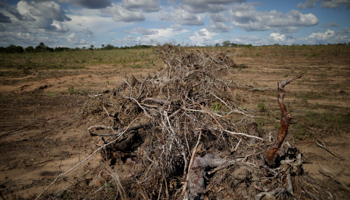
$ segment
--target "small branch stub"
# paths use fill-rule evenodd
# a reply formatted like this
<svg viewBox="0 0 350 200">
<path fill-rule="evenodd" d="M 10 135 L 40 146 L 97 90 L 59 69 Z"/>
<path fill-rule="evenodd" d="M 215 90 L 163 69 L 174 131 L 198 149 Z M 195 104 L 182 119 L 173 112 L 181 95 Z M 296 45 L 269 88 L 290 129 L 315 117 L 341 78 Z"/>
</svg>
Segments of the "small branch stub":
<svg viewBox="0 0 350 200">
<path fill-rule="evenodd" d="M 292 81 L 296 79 L 301 78 L 301 74 L 300 76 L 284 80 L 285 81 L 278 82 L 278 104 L 280 105 L 281 111 L 281 117 L 280 126 L 279 130 L 278 135 L 274 143 L 270 147 L 265 157 L 265 161 L 269 166 L 273 166 L 275 163 L 275 159 L 277 150 L 280 148 L 287 135 L 290 122 L 292 118 L 292 117 L 289 112 L 288 114 L 287 108 L 284 102 L 285 91 L 284 87 Z"/>
</svg>

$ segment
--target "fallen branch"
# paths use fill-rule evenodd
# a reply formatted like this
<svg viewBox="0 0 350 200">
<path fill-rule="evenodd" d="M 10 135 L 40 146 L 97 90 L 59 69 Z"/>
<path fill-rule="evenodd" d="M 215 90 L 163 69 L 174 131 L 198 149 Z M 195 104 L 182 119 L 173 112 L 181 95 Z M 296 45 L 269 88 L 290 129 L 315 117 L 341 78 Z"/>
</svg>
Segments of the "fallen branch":
<svg viewBox="0 0 350 200">
<path fill-rule="evenodd" d="M 234 135 L 238 135 L 247 137 L 256 139 L 261 140 L 265 140 L 263 138 L 252 135 L 247 134 L 243 133 L 229 131 L 227 130 L 222 130 L 230 134 Z"/>
<path fill-rule="evenodd" d="M 319 140 L 314 137 L 315 141 L 317 145 L 318 146 L 324 149 L 334 156 L 338 158 L 339 158 L 337 155 L 327 148 L 324 142 Z"/>
<path fill-rule="evenodd" d="M 301 77 L 302 76 L 297 76 L 299 77 L 296 77 L 284 80 L 285 81 L 278 82 L 278 93 L 279 91 L 278 98 L 278 102 L 280 106 L 282 114 L 280 124 L 280 128 L 276 139 L 273 145 L 271 145 L 265 157 L 265 161 L 269 166 L 273 166 L 275 163 L 275 155 L 276 151 L 280 148 L 287 135 L 290 122 L 292 118 L 292 117 L 289 112 L 288 114 L 287 108 L 284 102 L 285 91 L 284 87 L 292 81 Z"/>
<path fill-rule="evenodd" d="M 201 137 L 202 133 L 201 130 L 196 144 L 196 145 L 193 150 L 190 162 L 188 167 L 188 171 L 186 179 L 184 184 L 182 193 L 181 194 L 182 196 L 185 195 L 185 194 L 187 190 L 188 182 L 190 178 L 190 172 L 194 159 L 196 152 L 196 150 L 199 144 Z"/>
<path fill-rule="evenodd" d="M 121 133 L 119 132 L 108 134 L 97 134 L 92 132 L 92 129 L 110 129 L 114 131 L 113 127 L 101 125 L 93 125 L 95 126 L 91 126 L 86 130 L 88 130 L 91 136 L 105 136 L 103 137 L 109 136 L 113 136 L 118 135 Z M 142 124 L 131 127 L 128 127 L 122 131 L 120 132 L 124 132 L 126 133 L 131 131 L 135 131 L 141 128 L 145 128 L 144 129 L 153 127 L 154 126 L 154 122 L 150 122 L 148 123 Z"/>
</svg>

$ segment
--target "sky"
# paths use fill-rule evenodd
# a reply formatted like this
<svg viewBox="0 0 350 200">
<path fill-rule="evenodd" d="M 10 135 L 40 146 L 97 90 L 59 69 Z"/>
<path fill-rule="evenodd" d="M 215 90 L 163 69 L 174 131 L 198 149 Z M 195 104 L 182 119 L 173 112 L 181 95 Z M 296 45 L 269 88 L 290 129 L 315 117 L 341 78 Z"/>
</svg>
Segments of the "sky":
<svg viewBox="0 0 350 200">
<path fill-rule="evenodd" d="M 41 42 L 50 47 L 88 47 L 93 46 L 99 48 L 103 45 L 123 46 L 146 45 L 154 45 L 168 43 L 174 44 L 203 46 L 221 44 L 226 41 L 238 44 L 251 44 L 255 46 L 278 44 L 282 45 L 303 44 L 311 45 L 318 44 L 350 43 L 350 0 L 262 0 L 258 1 L 240 0 L 105 0 L 0 0 L 0 46 L 6 47 L 10 45 L 29 46 L 36 46 Z"/>
</svg>

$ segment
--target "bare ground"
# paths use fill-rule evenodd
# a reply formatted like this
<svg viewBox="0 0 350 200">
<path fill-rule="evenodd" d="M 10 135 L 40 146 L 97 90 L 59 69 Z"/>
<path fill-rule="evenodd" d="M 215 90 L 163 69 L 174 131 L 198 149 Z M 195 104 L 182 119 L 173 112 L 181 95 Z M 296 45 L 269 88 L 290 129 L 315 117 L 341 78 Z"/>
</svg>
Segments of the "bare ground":
<svg viewBox="0 0 350 200">
<path fill-rule="evenodd" d="M 85 117 L 81 115 L 82 108 L 88 98 L 88 94 L 92 95 L 108 89 L 112 89 L 125 78 L 125 74 L 140 77 L 156 71 L 156 69 L 126 69 L 109 65 L 99 65 L 77 70 L 62 70 L 40 71 L 21 78 L 0 77 L 0 123 L 0 171 L 0 193 L 2 199 L 11 199 L 34 198 L 38 195 L 61 173 L 66 171 L 78 163 L 95 150 L 94 146 L 95 142 L 88 134 L 87 128 L 96 122 L 93 116 Z M 328 199 L 348 199 L 350 195 L 349 189 L 350 185 L 350 141 L 349 130 L 341 126 L 326 130 L 323 126 L 301 127 L 297 124 L 306 122 L 298 120 L 298 116 L 303 116 L 307 112 L 328 113 L 329 109 L 338 114 L 350 112 L 350 62 L 348 56 L 342 56 L 335 58 L 318 57 L 308 58 L 293 56 L 274 56 L 267 58 L 263 56 L 252 56 L 245 52 L 240 51 L 241 56 L 235 57 L 235 62 L 246 64 L 248 68 L 237 69 L 233 74 L 229 74 L 225 77 L 232 80 L 240 87 L 235 91 L 237 99 L 244 108 L 259 111 L 258 103 L 263 102 L 267 111 L 259 113 L 263 117 L 258 122 L 260 130 L 263 135 L 276 134 L 276 129 L 271 122 L 277 119 L 280 113 L 276 100 L 276 82 L 303 72 L 303 78 L 286 87 L 287 93 L 285 100 L 289 105 L 295 117 L 295 124 L 290 127 L 290 134 L 287 140 L 296 145 L 306 158 L 304 169 L 310 180 L 318 184 L 310 193 L 309 199 L 320 190 L 325 190 L 329 191 Z M 78 184 L 83 189 L 79 191 L 74 191 L 75 199 L 84 198 L 96 191 L 96 186 L 103 184 L 102 175 L 98 173 L 100 165 L 97 157 L 94 157 L 77 169 L 61 179 L 49 189 L 49 193 L 64 198 L 60 193 L 71 184 Z M 334 155 L 316 145 L 315 140 L 310 135 L 314 136 L 325 143 L 327 147 Z M 298 140 L 298 132 L 303 132 L 303 140 Z M 298 199 L 305 194 L 295 194 Z M 120 176 L 128 176 L 127 173 Z"/>
</svg>

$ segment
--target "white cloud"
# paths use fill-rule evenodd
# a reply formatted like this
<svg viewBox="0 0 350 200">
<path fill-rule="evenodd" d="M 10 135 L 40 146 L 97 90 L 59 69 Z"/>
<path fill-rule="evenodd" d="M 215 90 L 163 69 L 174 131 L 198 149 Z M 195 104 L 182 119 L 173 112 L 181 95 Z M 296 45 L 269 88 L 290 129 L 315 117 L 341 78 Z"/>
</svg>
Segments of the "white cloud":
<svg viewBox="0 0 350 200">
<path fill-rule="evenodd" d="M 138 43 L 151 45 L 155 45 L 159 43 L 162 43 L 174 41 L 174 39 L 173 38 L 189 31 L 184 29 L 180 26 L 178 25 L 174 25 L 169 28 L 148 29 L 139 27 L 135 28 L 130 32 L 143 35 L 140 37 L 134 37 L 130 35 L 122 39 L 116 39 L 115 38 L 114 43 L 118 45 L 128 46 L 138 44 Z"/>
<path fill-rule="evenodd" d="M 284 42 L 286 40 L 286 36 L 282 34 L 278 33 L 271 33 L 270 36 L 271 39 L 276 42 Z"/>
<path fill-rule="evenodd" d="M 227 22 L 228 20 L 228 18 L 222 13 L 211 13 L 210 15 L 210 19 L 215 22 Z"/>
<path fill-rule="evenodd" d="M 75 33 L 72 33 L 66 37 L 66 40 L 70 43 L 68 44 L 75 45 L 82 45 L 86 44 L 86 41 L 85 40 L 78 37 Z"/>
<path fill-rule="evenodd" d="M 32 1 L 28 2 L 23 0 L 14 5 L 2 4 L 0 7 L 0 11 L 6 16 L 4 19 L 10 19 L 5 26 L 0 26 L 1 31 L 4 31 L 1 35 L 2 43 L 8 42 L 7 43 L 26 46 L 30 45 L 34 46 L 41 42 L 44 42 L 54 44 L 59 40 L 59 34 L 63 34 L 69 31 L 69 28 L 64 23 L 71 20 L 62 9 L 60 5 L 53 1 Z"/>
<path fill-rule="evenodd" d="M 306 0 L 305 3 L 298 2 L 300 3 L 297 5 L 297 8 L 301 9 L 306 8 L 314 8 L 316 6 L 316 2 L 319 0 Z"/>
<path fill-rule="evenodd" d="M 153 29 L 144 28 L 140 27 L 137 27 L 133 29 L 130 31 L 126 31 L 132 33 L 137 33 L 143 35 L 153 35 L 158 33 L 158 31 Z"/>
<path fill-rule="evenodd" d="M 336 32 L 333 30 L 328 29 L 327 31 L 323 32 L 317 32 L 313 33 L 307 37 L 305 38 L 301 38 L 299 39 L 300 43 L 309 44 L 328 44 L 345 43 L 349 43 L 350 41 L 350 29 L 348 28 L 344 28 L 343 30 Z"/>
<path fill-rule="evenodd" d="M 94 33 L 92 31 L 91 32 L 89 28 L 84 28 L 79 32 L 83 33 L 84 36 L 88 38 L 89 38 L 93 37 Z"/>
<path fill-rule="evenodd" d="M 213 40 L 212 42 L 214 36 L 218 34 L 216 33 L 211 32 L 206 28 L 204 28 L 200 30 L 195 32 L 191 37 L 190 35 L 190 39 L 194 45 L 204 46 L 209 44 L 213 44 Z"/>
<path fill-rule="evenodd" d="M 233 30 L 233 27 L 225 24 L 221 22 L 213 22 L 212 20 L 211 24 L 210 28 L 209 26 L 210 31 L 218 33 L 219 32 L 229 32 L 232 28 Z"/>
<path fill-rule="evenodd" d="M 262 12 L 255 10 L 255 9 L 253 4 L 238 4 L 232 6 L 229 12 L 230 12 L 232 23 L 233 24 L 247 31 L 262 31 L 271 30 L 275 28 L 294 27 L 298 27 L 313 26 L 318 24 L 318 18 L 314 15 L 310 13 L 308 14 L 303 14 L 296 10 L 292 10 L 285 14 L 274 10 L 267 12 Z"/>
<path fill-rule="evenodd" d="M 182 0 L 182 6 L 184 9 L 189 11 L 193 13 L 204 13 L 206 12 L 215 13 L 223 11 L 227 9 L 227 5 L 225 4 L 229 4 L 235 2 L 243 2 L 246 0 Z"/>
<path fill-rule="evenodd" d="M 315 4 L 320 1 L 321 3 L 321 8 L 335 8 L 344 6 L 348 9 L 350 9 L 350 1 L 348 0 L 306 0 L 305 3 L 301 3 L 301 1 L 298 5 L 297 8 L 301 9 L 306 8 L 313 8 L 317 5 Z"/>
<path fill-rule="evenodd" d="M 111 4 L 113 5 L 102 10 L 103 13 L 111 15 L 113 19 L 114 20 L 118 22 L 138 22 L 146 20 L 142 13 L 138 10 L 129 10 L 125 8 L 122 4 Z"/>
<path fill-rule="evenodd" d="M 350 1 L 348 0 L 321 0 L 322 4 L 321 2 L 321 8 L 335 8 L 343 6 L 346 6 L 347 9 L 350 9 Z"/>
<path fill-rule="evenodd" d="M 329 23 L 327 23 L 322 26 L 322 27 L 326 28 L 327 27 L 339 27 L 339 25 L 337 23 L 333 22 Z"/>
<path fill-rule="evenodd" d="M 332 30 L 329 30 L 329 28 L 326 32 L 322 33 L 316 32 L 318 33 L 312 33 L 308 38 L 312 40 L 324 40 L 322 41 L 332 38 L 335 34 L 336 33 Z"/>
<path fill-rule="evenodd" d="M 63 23 L 59 21 L 53 20 L 52 25 L 52 27 L 56 27 L 54 29 L 55 32 L 58 32 L 65 33 L 69 31 L 68 27 L 63 24 Z"/>
<path fill-rule="evenodd" d="M 18 2 L 17 7 L 18 10 L 21 15 L 25 16 L 29 16 L 35 19 L 31 24 L 34 28 L 40 28 L 45 29 L 54 30 L 58 27 L 61 29 L 57 30 L 60 32 L 65 29 L 61 27 L 53 25 L 54 20 L 55 21 L 60 22 L 66 21 L 70 21 L 71 19 L 65 15 L 64 11 L 61 9 L 60 5 L 52 1 L 48 2 L 38 2 L 32 1 L 29 3 L 26 1 L 21 0 L 23 1 Z"/>
<path fill-rule="evenodd" d="M 112 30 L 113 29 L 121 28 L 127 26 L 128 24 L 129 23 L 120 22 L 116 22 L 110 17 L 105 17 L 97 15 L 89 15 L 91 16 L 86 15 L 80 16 L 82 15 L 68 15 L 72 20 L 68 22 L 64 22 L 72 32 L 83 32 L 88 35 L 103 34 Z"/>
<path fill-rule="evenodd" d="M 199 15 L 192 14 L 188 11 L 183 9 L 176 9 L 172 14 L 169 12 L 165 14 L 163 14 L 160 18 L 160 20 L 167 21 L 174 21 L 182 25 L 186 25 L 199 26 L 204 25 L 204 23 L 201 16 Z"/>
<path fill-rule="evenodd" d="M 160 1 L 154 0 L 122 0 L 123 4 L 124 7 L 128 9 L 140 9 L 145 12 L 155 12 L 160 10 Z"/>
<path fill-rule="evenodd" d="M 17 31 L 11 32 L 13 31 L 8 31 L 6 32 L 0 32 L 0 46 L 7 46 L 11 44 L 19 45 L 24 47 L 29 46 L 36 46 L 41 42 L 45 43 L 46 44 L 57 44 L 58 40 L 57 38 L 50 35 L 39 33 L 40 32 L 35 33 L 15 32 Z"/>
</svg>

